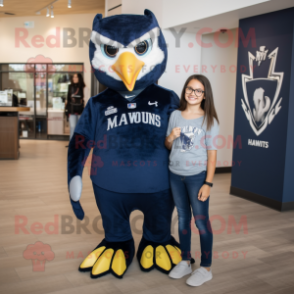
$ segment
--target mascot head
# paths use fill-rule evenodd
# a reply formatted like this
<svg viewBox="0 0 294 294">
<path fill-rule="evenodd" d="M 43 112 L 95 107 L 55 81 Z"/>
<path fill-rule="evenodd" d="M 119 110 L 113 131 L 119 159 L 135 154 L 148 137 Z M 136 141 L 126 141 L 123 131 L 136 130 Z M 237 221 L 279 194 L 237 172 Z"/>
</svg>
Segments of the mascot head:
<svg viewBox="0 0 294 294">
<path fill-rule="evenodd" d="M 144 15 L 125 14 L 108 17 L 102 19 L 102 14 L 97 14 L 93 22 L 93 28 L 91 36 L 89 49 L 91 64 L 94 70 L 95 75 L 99 82 L 112 89 L 119 91 L 131 91 L 144 88 L 157 81 L 165 70 L 167 59 L 167 53 L 165 40 L 154 15 L 150 10 L 145 9 Z"/>
</svg>

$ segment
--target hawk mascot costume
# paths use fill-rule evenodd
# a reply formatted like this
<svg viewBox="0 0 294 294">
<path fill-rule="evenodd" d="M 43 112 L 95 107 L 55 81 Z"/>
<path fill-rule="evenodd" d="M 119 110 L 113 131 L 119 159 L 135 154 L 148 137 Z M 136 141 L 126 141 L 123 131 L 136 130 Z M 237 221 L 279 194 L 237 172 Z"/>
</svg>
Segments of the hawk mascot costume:
<svg viewBox="0 0 294 294">
<path fill-rule="evenodd" d="M 68 150 L 68 182 L 71 204 L 78 219 L 83 220 L 84 214 L 80 201 L 82 190 L 82 174 L 85 161 L 93 147 L 91 178 L 97 205 L 102 217 L 105 238 L 80 265 L 79 271 L 90 271 L 92 279 L 110 273 L 121 279 L 132 261 L 135 252 L 135 248 L 130 226 L 129 218 L 132 211 L 139 210 L 144 214 L 143 235 L 137 251 L 137 258 L 142 271 L 150 271 L 154 267 L 167 274 L 181 259 L 179 245 L 171 235 L 171 219 L 174 205 L 169 185 L 168 168 L 168 160 L 169 152 L 164 145 L 169 117 L 172 111 L 179 107 L 179 99 L 175 92 L 155 84 L 166 69 L 167 51 L 164 37 L 153 13 L 146 9 L 143 15 L 124 14 L 103 18 L 101 14 L 97 14 L 94 20 L 89 49 L 90 61 L 98 81 L 108 88 L 89 100 L 78 122 Z"/>
</svg>

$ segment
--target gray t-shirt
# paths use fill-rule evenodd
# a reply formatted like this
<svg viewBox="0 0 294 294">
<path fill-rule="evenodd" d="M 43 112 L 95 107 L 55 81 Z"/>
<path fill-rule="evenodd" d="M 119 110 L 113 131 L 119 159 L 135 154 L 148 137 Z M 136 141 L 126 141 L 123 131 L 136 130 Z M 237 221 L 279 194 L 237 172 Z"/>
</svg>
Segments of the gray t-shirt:
<svg viewBox="0 0 294 294">
<path fill-rule="evenodd" d="M 166 137 L 170 134 L 173 128 L 177 127 L 181 127 L 181 134 L 173 143 L 169 158 L 169 170 L 176 174 L 186 176 L 194 175 L 207 170 L 207 150 L 217 150 L 217 137 L 219 133 L 219 126 L 215 118 L 214 123 L 210 130 L 208 132 L 205 121 L 202 127 L 204 116 L 194 119 L 184 119 L 180 110 L 175 110 L 170 117 Z"/>
</svg>

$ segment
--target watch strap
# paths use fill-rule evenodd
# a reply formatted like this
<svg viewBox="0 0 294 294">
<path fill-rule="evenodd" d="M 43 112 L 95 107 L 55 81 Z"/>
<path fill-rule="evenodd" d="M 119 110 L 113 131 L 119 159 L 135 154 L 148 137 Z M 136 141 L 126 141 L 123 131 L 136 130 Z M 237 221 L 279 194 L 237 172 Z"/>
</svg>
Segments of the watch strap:
<svg viewBox="0 0 294 294">
<path fill-rule="evenodd" d="M 204 180 L 204 184 L 209 185 L 207 186 L 213 187 L 213 183 L 212 183 L 205 181 Z"/>
</svg>

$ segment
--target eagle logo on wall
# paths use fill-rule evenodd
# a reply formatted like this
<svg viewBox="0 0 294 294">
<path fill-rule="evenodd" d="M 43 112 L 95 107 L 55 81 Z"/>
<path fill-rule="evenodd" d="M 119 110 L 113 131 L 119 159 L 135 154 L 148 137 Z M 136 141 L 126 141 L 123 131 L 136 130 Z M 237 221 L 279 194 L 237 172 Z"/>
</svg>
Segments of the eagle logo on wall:
<svg viewBox="0 0 294 294">
<path fill-rule="evenodd" d="M 280 110 L 281 106 L 282 98 L 279 99 L 279 96 L 283 80 L 284 74 L 283 72 L 275 72 L 275 68 L 279 49 L 278 47 L 267 56 L 268 50 L 264 50 L 266 46 L 260 46 L 260 51 L 257 51 L 255 56 L 250 52 L 248 52 L 249 66 L 250 75 L 243 74 L 241 75 L 244 99 L 241 99 L 241 105 L 252 129 L 257 136 L 261 134 L 273 120 Z M 254 77 L 254 72 L 258 71 L 261 75 L 259 73 L 258 77 Z M 257 62 L 257 70 L 253 64 L 254 61 Z M 268 72 L 262 76 L 262 74 L 266 72 L 267 68 L 268 68 Z M 269 61 L 269 68 L 267 66 Z"/>
</svg>

